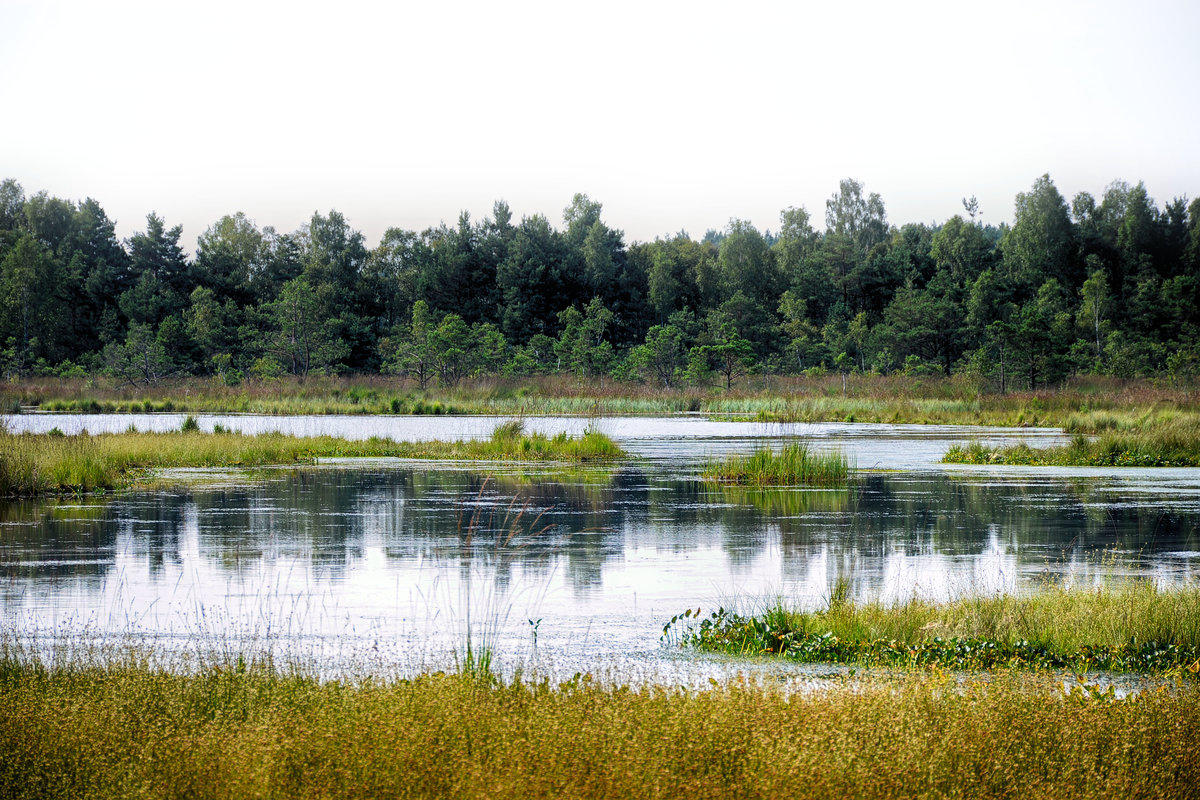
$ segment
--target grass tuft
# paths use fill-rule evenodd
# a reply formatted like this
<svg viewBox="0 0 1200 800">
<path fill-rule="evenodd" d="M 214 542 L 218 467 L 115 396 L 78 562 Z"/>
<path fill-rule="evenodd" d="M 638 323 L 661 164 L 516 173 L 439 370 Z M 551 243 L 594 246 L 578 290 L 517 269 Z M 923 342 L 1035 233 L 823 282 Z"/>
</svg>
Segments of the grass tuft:
<svg viewBox="0 0 1200 800">
<path fill-rule="evenodd" d="M 845 486 L 851 473 L 848 460 L 843 453 L 815 453 L 803 444 L 787 444 L 778 452 L 763 448 L 748 456 L 734 454 L 720 460 L 710 461 L 702 470 L 702 477 L 708 481 L 758 486 Z"/>
</svg>

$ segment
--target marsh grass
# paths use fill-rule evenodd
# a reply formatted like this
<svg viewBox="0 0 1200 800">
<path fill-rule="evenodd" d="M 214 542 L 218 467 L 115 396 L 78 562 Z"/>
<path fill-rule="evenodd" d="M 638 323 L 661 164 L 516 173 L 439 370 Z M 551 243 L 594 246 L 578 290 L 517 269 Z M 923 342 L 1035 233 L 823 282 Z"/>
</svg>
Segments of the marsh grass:
<svg viewBox="0 0 1200 800">
<path fill-rule="evenodd" d="M 513 598 L 510 585 L 496 581 L 497 570 L 507 574 L 511 562 L 529 547 L 553 548 L 560 525 L 551 521 L 543 521 L 552 508 L 536 508 L 531 500 L 514 494 L 504 506 L 485 500 L 491 478 L 481 485 L 473 502 L 459 505 L 457 523 L 461 556 L 465 561 L 460 580 L 459 607 L 463 616 L 460 645 L 455 650 L 455 664 L 460 673 L 489 684 L 498 683 L 497 644 L 502 630 L 511 615 Z M 497 436 L 520 436 L 522 430 L 518 422 L 497 429 Z M 536 627 L 532 639 L 536 658 Z"/>
<path fill-rule="evenodd" d="M 1137 418 L 1107 414 L 1073 418 L 1068 421 L 1067 430 L 1075 434 L 1068 445 L 1058 447 L 1032 448 L 1024 444 L 1001 448 L 988 448 L 977 442 L 952 446 L 942 460 L 948 463 L 1048 466 L 1200 467 L 1200 415 L 1169 413 L 1148 415 Z M 1096 433 L 1092 438 L 1084 434 Z"/>
<path fill-rule="evenodd" d="M 702 470 L 704 480 L 754 486 L 846 486 L 850 475 L 850 466 L 847 457 L 841 452 L 818 453 L 811 450 L 803 443 L 786 444 L 779 452 L 764 447 L 750 455 L 732 454 L 722 459 L 709 461 Z"/>
<path fill-rule="evenodd" d="M 747 617 L 723 608 L 701 620 L 699 614 L 672 621 L 663 634 L 703 649 L 743 654 L 776 653 L 800 660 L 909 666 L 934 665 L 971 669 L 1015 666 L 1141 672 L 1200 673 L 1200 587 L 1160 589 L 1150 582 L 1134 582 L 1098 589 L 1047 587 L 1029 595 L 972 596 L 941 604 L 915 599 L 894 605 L 850 602 L 845 590 L 832 592 L 827 608 L 817 611 L 797 611 L 777 603 Z M 692 622 L 681 634 L 671 627 Z"/>
<path fill-rule="evenodd" d="M 466 674 L 426 673 L 410 679 L 380 676 L 356 680 L 321 680 L 302 671 L 278 671 L 250 657 L 190 672 L 119 656 L 104 662 L 49 664 L 19 658 L 0 652 L 0 798 L 237 797 L 342 798 L 373 797 L 883 797 L 1190 797 L 1200 781 L 1195 745 L 1200 735 L 1200 690 L 1191 684 L 1123 699 L 1083 689 L 1064 694 L 1061 686 L 1017 674 L 965 685 L 931 676 L 830 684 L 824 691 L 788 696 L 732 681 L 704 693 L 651 685 L 612 685 L 581 676 L 559 685 L 543 681 L 481 682 Z"/>
<path fill-rule="evenodd" d="M 132 387 L 101 379 L 37 378 L 0 386 L 0 403 L 19 410 L 21 406 L 76 413 L 123 412 L 235 412 L 269 414 L 484 414 L 657 415 L 689 412 L 742 415 L 766 421 L 795 422 L 851 421 L 888 423 L 1062 426 L 1071 418 L 1106 414 L 1138 416 L 1168 410 L 1196 413 L 1199 400 L 1193 387 L 1095 377 L 1076 379 L 1055 389 L 998 394 L 971 377 L 851 375 L 844 388 L 840 375 L 810 376 L 749 376 L 732 391 L 708 387 L 666 389 L 646 384 L 607 380 L 586 382 L 569 376 L 533 376 L 525 378 L 484 378 L 460 382 L 456 387 L 420 390 L 410 381 L 373 376 L 287 378 L 228 386 L 215 379 L 192 378 L 166 382 L 154 387 Z"/>
<path fill-rule="evenodd" d="M 591 429 L 579 437 L 525 433 L 501 426 L 489 440 L 400 442 L 385 439 L 350 440 L 329 436 L 299 437 L 275 433 L 248 435 L 225 432 L 126 433 L 90 435 L 11 434 L 0 430 L 0 496 L 90 492 L 130 486 L 148 469 L 180 467 L 254 467 L 272 465 L 311 464 L 321 457 L 389 457 L 447 459 L 591 462 L 623 458 L 624 452 L 608 437 Z"/>
</svg>

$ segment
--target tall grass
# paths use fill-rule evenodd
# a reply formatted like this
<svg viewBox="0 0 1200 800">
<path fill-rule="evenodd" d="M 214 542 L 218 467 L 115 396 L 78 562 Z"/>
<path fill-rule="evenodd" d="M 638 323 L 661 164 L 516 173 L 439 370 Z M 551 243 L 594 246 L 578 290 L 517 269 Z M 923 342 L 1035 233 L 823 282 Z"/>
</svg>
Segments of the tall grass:
<svg viewBox="0 0 1200 800">
<path fill-rule="evenodd" d="M 1107 466 L 1162 467 L 1200 466 L 1200 414 L 1170 414 L 1149 416 L 1137 421 L 1115 415 L 1095 415 L 1085 418 L 1072 418 L 1067 427 L 1076 433 L 1068 445 L 1048 448 L 1032 448 L 1024 444 L 1001 448 L 987 448 L 976 442 L 964 446 L 954 445 L 942 459 L 949 463 L 1024 465 L 1043 466 Z M 1091 438 L 1078 431 L 1090 429 L 1099 433 Z"/>
<path fill-rule="evenodd" d="M 784 486 L 799 485 L 822 486 L 845 486 L 849 479 L 850 469 L 848 458 L 841 452 L 815 453 L 802 443 L 787 444 L 778 452 L 763 447 L 749 456 L 734 454 L 706 463 L 701 476 L 707 480 L 757 486 Z"/>
<path fill-rule="evenodd" d="M 166 382 L 154 387 L 131 387 L 99 378 L 92 380 L 38 378 L 0 386 L 0 407 L 34 406 L 47 411 L 96 412 L 245 412 L 271 414 L 397 414 L 481 413 L 519 416 L 538 414 L 606 415 L 698 412 L 747 415 L 764 420 L 808 422 L 833 421 L 1049 426 L 1063 426 L 1070 418 L 1109 413 L 1138 415 L 1165 410 L 1197 412 L 1200 398 L 1192 387 L 1094 377 L 1074 380 L 1054 389 L 997 394 L 971 376 L 937 377 L 851 375 L 844 388 L 840 376 L 750 376 L 731 391 L 712 387 L 664 388 L 649 384 L 614 381 L 582 381 L 568 375 L 517 378 L 481 378 L 462 382 L 455 387 L 418 388 L 411 381 L 375 376 L 312 377 L 250 382 L 230 387 L 217 380 L 194 378 Z"/>
<path fill-rule="evenodd" d="M 738 653 L 780 653 L 801 660 L 909 664 L 941 664 L 971 668 L 986 668 L 1003 665 L 1154 671 L 1200 672 L 1200 587 L 1159 589 L 1149 582 L 1131 582 L 1099 589 L 1045 588 L 1027 596 L 972 596 L 941 604 L 915 599 L 896 605 L 851 602 L 843 591 L 821 611 L 797 611 L 777 604 L 749 617 L 722 609 L 687 629 L 682 638 L 688 643 L 706 649 Z"/>
<path fill-rule="evenodd" d="M 545 682 L 486 683 L 455 674 L 324 682 L 301 673 L 280 674 L 251 659 L 191 673 L 118 660 L 106 665 L 48 665 L 11 658 L 0 655 L 0 798 L 233 797 L 344 798 L 373 797 L 553 798 L 570 797 L 1046 797 L 1191 797 L 1200 783 L 1200 689 L 1190 686 L 1123 699 L 1061 688 L 1017 676 L 961 686 L 949 679 L 917 678 L 830 685 L 825 691 L 789 696 L 734 683 L 701 693 L 655 686 L 612 686 L 583 677 L 555 686 Z"/>
<path fill-rule="evenodd" d="M 529 434 L 501 427 L 489 440 L 437 441 L 409 443 L 377 438 L 360 441 L 327 436 L 299 437 L 275 433 L 248 435 L 225 432 L 126 433 L 90 435 L 12 434 L 0 430 L 0 496 L 90 492 L 126 486 L 146 469 L 178 467 L 251 467 L 282 464 L 311 464 L 319 457 L 385 457 L 528 461 L 557 460 L 575 462 L 603 461 L 624 457 L 624 453 L 607 435 L 589 430 L 581 436 Z"/>
</svg>

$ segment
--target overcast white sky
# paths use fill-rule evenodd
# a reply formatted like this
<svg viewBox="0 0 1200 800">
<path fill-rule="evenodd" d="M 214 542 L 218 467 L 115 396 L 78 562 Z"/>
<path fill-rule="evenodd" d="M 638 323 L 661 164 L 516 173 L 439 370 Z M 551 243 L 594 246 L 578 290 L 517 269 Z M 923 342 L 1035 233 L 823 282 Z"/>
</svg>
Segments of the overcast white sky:
<svg viewBox="0 0 1200 800">
<path fill-rule="evenodd" d="M 1067 200 L 1083 189 L 1099 195 L 1112 179 L 1143 180 L 1157 202 L 1200 191 L 1200 4 L 1194 0 L 905 2 L 505 2 L 337 3 L 179 2 L 0 2 L 0 175 L 68 199 L 97 198 L 127 237 L 152 209 L 183 229 L 186 244 L 224 214 L 243 211 L 262 225 L 293 231 L 318 210 L 338 209 L 374 245 L 388 226 L 422 229 L 468 210 L 475 219 L 490 213 L 493 200 L 505 198 L 518 216 L 542 212 L 560 226 L 562 208 L 580 191 L 604 203 L 604 219 L 633 242 L 685 229 L 696 237 L 736 216 L 776 230 L 781 208 L 805 205 L 823 228 L 824 202 L 848 176 L 883 196 L 891 223 L 942 221 L 961 210 L 961 197 L 976 194 L 987 223 L 1011 220 L 1014 195 L 1048 171 Z"/>
</svg>

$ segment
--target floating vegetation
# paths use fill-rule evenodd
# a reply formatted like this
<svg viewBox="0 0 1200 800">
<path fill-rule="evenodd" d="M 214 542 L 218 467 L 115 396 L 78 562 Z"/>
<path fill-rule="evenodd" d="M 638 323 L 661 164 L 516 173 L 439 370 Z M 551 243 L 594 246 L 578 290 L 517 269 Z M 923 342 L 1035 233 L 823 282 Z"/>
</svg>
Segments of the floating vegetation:
<svg viewBox="0 0 1200 800">
<path fill-rule="evenodd" d="M 815 453 L 803 444 L 787 444 L 778 452 L 763 448 L 748 456 L 735 454 L 707 463 L 701 474 L 705 480 L 755 486 L 843 486 L 849 481 L 850 467 L 847 457 L 841 452 Z"/>
</svg>

